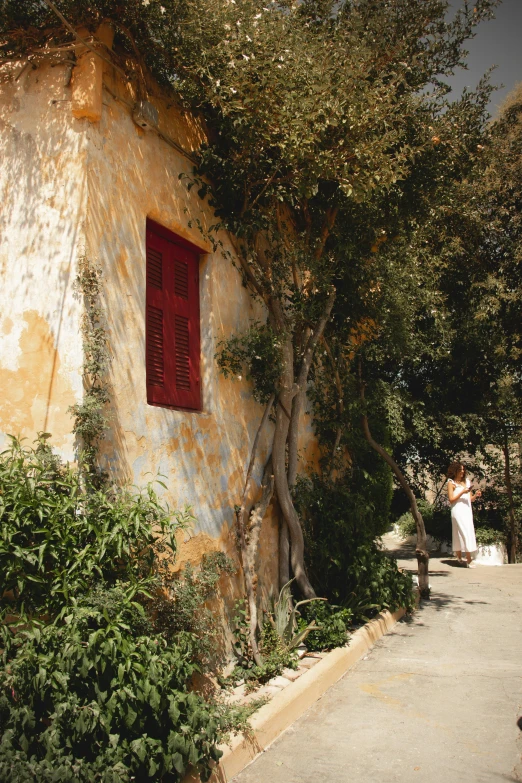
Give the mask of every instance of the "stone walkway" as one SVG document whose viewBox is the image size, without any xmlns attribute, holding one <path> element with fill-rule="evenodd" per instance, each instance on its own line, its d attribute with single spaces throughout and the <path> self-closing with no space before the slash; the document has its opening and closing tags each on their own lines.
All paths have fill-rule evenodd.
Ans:
<svg viewBox="0 0 522 783">
<path fill-rule="evenodd" d="M 432 598 L 412 617 L 399 622 L 392 633 L 380 640 L 375 647 L 267 750 L 258 759 L 234 779 L 234 783 L 408 783 L 481 783 L 497 781 L 522 781 L 522 733 L 516 723 L 522 712 L 522 565 L 465 569 L 446 556 L 431 561 Z M 410 547 L 397 552 L 401 564 L 415 571 L 416 564 Z"/>
</svg>

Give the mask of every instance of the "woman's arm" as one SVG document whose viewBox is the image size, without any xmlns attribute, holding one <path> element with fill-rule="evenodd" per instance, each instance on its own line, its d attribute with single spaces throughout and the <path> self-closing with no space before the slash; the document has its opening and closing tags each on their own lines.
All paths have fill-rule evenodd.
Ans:
<svg viewBox="0 0 522 783">
<path fill-rule="evenodd" d="M 462 495 L 471 491 L 471 487 L 466 487 L 458 488 L 453 482 L 449 481 L 447 487 L 448 485 L 448 496 L 450 503 L 456 502 Z"/>
</svg>

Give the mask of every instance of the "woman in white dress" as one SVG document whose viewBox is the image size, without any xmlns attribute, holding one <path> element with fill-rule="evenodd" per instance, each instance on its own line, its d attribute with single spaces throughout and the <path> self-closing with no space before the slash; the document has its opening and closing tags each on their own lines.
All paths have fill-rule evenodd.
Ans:
<svg viewBox="0 0 522 783">
<path fill-rule="evenodd" d="M 452 547 L 460 563 L 465 563 L 469 569 L 476 565 L 472 562 L 471 554 L 477 550 L 471 502 L 481 495 L 480 489 L 473 493 L 470 482 L 466 475 L 466 468 L 461 462 L 454 462 L 447 469 L 448 482 L 447 484 L 449 501 L 451 506 L 452 534 Z M 462 557 L 463 552 L 466 557 L 465 561 Z"/>
</svg>

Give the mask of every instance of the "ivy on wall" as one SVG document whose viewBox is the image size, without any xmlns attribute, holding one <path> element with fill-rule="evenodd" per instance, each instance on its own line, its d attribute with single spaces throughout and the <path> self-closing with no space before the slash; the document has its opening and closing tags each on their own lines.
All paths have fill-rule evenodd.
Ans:
<svg viewBox="0 0 522 783">
<path fill-rule="evenodd" d="M 98 469 L 97 461 L 100 443 L 108 423 L 107 405 L 109 401 L 109 389 L 107 381 L 107 373 L 110 363 L 110 357 L 101 299 L 102 289 L 102 269 L 85 254 L 79 258 L 77 275 L 74 285 L 76 295 L 83 300 L 84 306 L 81 322 L 83 357 L 84 394 L 82 402 L 75 404 L 69 409 L 74 419 L 73 432 L 81 441 L 81 463 L 94 475 Z"/>
</svg>

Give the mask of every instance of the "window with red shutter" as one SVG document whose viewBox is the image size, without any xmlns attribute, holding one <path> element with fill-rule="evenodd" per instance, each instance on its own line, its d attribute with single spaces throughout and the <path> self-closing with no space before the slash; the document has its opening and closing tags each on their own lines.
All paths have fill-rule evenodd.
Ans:
<svg viewBox="0 0 522 783">
<path fill-rule="evenodd" d="M 199 255 L 197 249 L 171 232 L 148 219 L 146 234 L 146 316 L 145 320 L 147 400 L 149 404 L 197 411 L 201 409 L 200 357 L 199 290 Z"/>
</svg>

